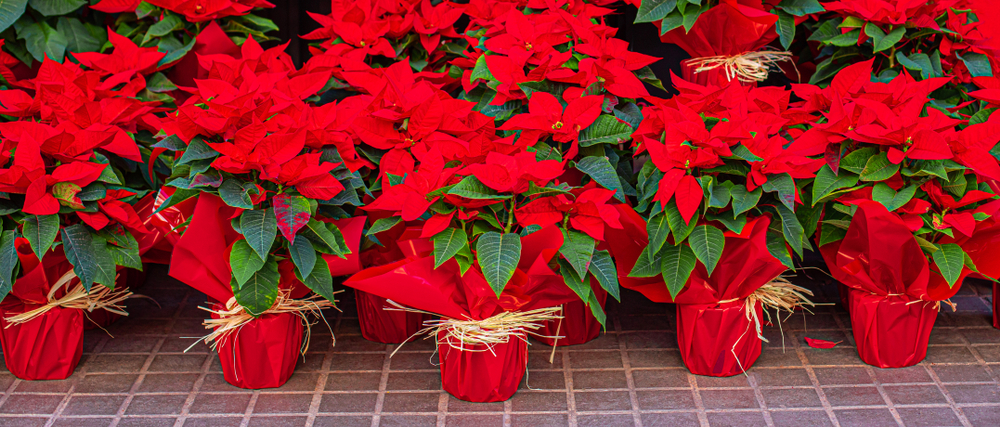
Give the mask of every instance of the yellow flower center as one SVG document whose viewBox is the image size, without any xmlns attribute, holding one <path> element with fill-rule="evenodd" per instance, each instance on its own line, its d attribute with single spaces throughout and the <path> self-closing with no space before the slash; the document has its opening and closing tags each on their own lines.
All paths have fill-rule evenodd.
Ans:
<svg viewBox="0 0 1000 427">
<path fill-rule="evenodd" d="M 561 129 L 563 127 L 563 123 L 561 121 L 557 121 L 552 125 L 552 129 L 555 130 Z"/>
</svg>

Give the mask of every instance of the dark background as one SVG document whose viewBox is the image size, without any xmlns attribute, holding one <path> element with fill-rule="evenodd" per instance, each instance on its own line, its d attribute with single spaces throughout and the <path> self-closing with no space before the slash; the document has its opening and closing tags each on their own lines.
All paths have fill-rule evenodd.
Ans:
<svg viewBox="0 0 1000 427">
<path fill-rule="evenodd" d="M 675 45 L 660 42 L 657 29 L 650 23 L 633 24 L 637 9 L 631 5 L 619 4 L 616 13 L 607 17 L 606 24 L 619 29 L 616 37 L 628 41 L 632 51 L 663 58 L 651 67 L 656 75 L 662 80 L 665 86 L 669 87 L 669 78 L 671 69 L 676 74 L 680 74 L 680 61 L 688 58 L 688 54 Z M 300 36 L 320 27 L 307 13 L 331 14 L 331 2 L 321 0 L 274 0 L 275 8 L 254 11 L 255 14 L 271 19 L 280 29 L 276 34 L 268 34 L 280 40 L 289 42 L 287 50 L 298 67 L 309 58 L 308 41 L 300 38 Z M 651 94 L 665 96 L 662 91 L 649 87 Z M 272 41 L 268 45 L 278 45 L 279 41 Z"/>
</svg>

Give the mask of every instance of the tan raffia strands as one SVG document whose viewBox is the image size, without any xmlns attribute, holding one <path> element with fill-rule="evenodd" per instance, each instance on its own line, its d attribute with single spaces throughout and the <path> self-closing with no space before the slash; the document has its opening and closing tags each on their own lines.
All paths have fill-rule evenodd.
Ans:
<svg viewBox="0 0 1000 427">
<path fill-rule="evenodd" d="M 447 345 L 458 350 L 479 352 L 488 351 L 493 352 L 493 345 L 508 343 L 511 338 L 519 339 L 527 341 L 527 335 L 542 336 L 535 333 L 545 322 L 562 319 L 562 307 L 552 307 L 522 312 L 504 312 L 483 320 L 471 320 L 445 319 L 429 320 L 424 322 L 425 328 L 417 332 L 412 336 L 428 335 L 425 339 L 436 338 L 438 346 Z M 437 315 L 435 314 L 403 306 L 391 300 L 386 301 L 393 307 L 386 307 L 385 310 L 410 312 Z M 402 344 L 392 353 L 394 354 L 401 348 Z M 445 332 L 444 337 L 440 338 L 441 332 Z M 545 337 L 554 339 L 563 337 Z"/>
<path fill-rule="evenodd" d="M 232 296 L 227 302 L 224 310 L 216 310 L 199 306 L 199 309 L 215 314 L 219 317 L 206 319 L 203 323 L 206 329 L 212 329 L 212 332 L 200 338 L 185 351 L 189 350 L 198 342 L 203 341 L 210 346 L 213 351 L 217 348 L 219 342 L 230 338 L 232 334 L 238 334 L 241 327 L 256 319 L 237 303 L 236 298 Z M 265 311 L 260 315 L 289 313 L 299 316 L 306 328 L 306 333 L 300 353 L 304 355 L 308 348 L 311 335 L 311 327 L 314 322 L 310 322 L 306 314 L 310 314 L 320 317 L 326 322 L 321 311 L 326 308 L 333 307 L 339 311 L 335 304 L 338 300 L 328 301 L 317 295 L 302 299 L 290 299 L 290 291 L 281 289 L 271 308 Z M 336 345 L 331 327 L 332 345 Z M 339 293 L 343 290 L 334 293 Z"/>
<path fill-rule="evenodd" d="M 783 61 L 792 61 L 792 53 L 787 51 L 761 50 L 762 51 L 747 52 L 733 56 L 720 55 L 716 56 L 695 58 L 686 62 L 695 68 L 694 73 L 698 73 L 722 67 L 729 81 L 736 79 L 744 83 L 761 82 L 766 80 L 772 67 Z"/>
<path fill-rule="evenodd" d="M 3 319 L 8 323 L 8 328 L 12 325 L 25 323 L 43 315 L 55 307 L 59 307 L 84 310 L 88 312 L 101 309 L 124 316 L 129 315 L 120 304 L 133 294 L 126 288 L 117 290 L 113 290 L 103 285 L 95 283 L 88 293 L 80 281 L 61 298 L 55 298 L 56 292 L 78 277 L 72 269 L 57 280 L 50 290 L 47 296 L 49 302 L 35 309 Z"/>
</svg>

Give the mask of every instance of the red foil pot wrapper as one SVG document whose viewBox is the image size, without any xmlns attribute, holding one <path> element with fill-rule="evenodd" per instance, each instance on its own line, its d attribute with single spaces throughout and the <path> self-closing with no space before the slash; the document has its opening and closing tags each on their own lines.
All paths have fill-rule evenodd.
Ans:
<svg viewBox="0 0 1000 427">
<path fill-rule="evenodd" d="M 885 296 L 852 289 L 850 293 L 850 311 L 853 333 L 860 357 L 867 364 L 883 368 L 899 368 L 915 365 L 926 357 L 930 334 L 939 311 L 936 303 L 913 299 L 905 295 Z"/>
<path fill-rule="evenodd" d="M 508 400 L 517 390 L 527 368 L 527 343 L 522 336 L 511 336 L 507 343 L 496 344 L 488 348 L 484 345 L 459 344 L 456 340 L 455 345 L 464 348 L 460 349 L 450 346 L 448 339 L 457 340 L 448 337 L 446 330 L 438 333 L 438 349 L 443 389 L 460 400 L 472 402 L 495 402 Z"/>
<path fill-rule="evenodd" d="M 237 331 L 219 339 L 217 349 L 225 380 L 233 386 L 248 389 L 276 388 L 284 385 L 293 373 L 298 359 L 303 337 L 302 318 L 289 312 L 278 314 L 267 314 L 251 321 Z M 215 310 L 225 309 L 223 305 L 216 305 Z M 219 318 L 214 313 L 212 318 Z"/>
<path fill-rule="evenodd" d="M 741 374 L 751 367 L 761 353 L 762 342 L 757 333 L 755 321 L 746 317 L 745 299 L 721 304 L 677 304 L 678 342 L 682 358 L 689 371 L 698 375 L 725 377 Z M 759 301 L 754 308 L 759 319 L 762 315 L 762 307 Z"/>
<path fill-rule="evenodd" d="M 175 205 L 161 210 L 159 209 L 173 193 L 173 188 L 165 187 L 159 191 L 148 195 L 136 203 L 135 210 L 148 231 L 134 235 L 139 245 L 139 253 L 144 263 L 169 264 L 174 246 L 180 238 L 180 234 L 176 229 L 187 221 L 193 213 L 197 202 L 197 198 L 191 198 Z"/>
<path fill-rule="evenodd" d="M 358 316 L 362 334 L 366 340 L 388 344 L 396 344 L 405 342 L 423 328 L 423 322 L 435 318 L 429 314 L 383 309 L 389 306 L 385 298 L 355 289 Z"/>
<path fill-rule="evenodd" d="M 590 308 L 580 300 L 564 303 L 562 313 L 563 319 L 549 321 L 536 331 L 536 339 L 542 343 L 550 346 L 575 345 L 584 344 L 599 337 L 601 329 L 601 324 L 592 313 Z M 608 293 L 599 286 L 591 286 L 604 309 Z M 561 337 L 557 339 L 547 338 L 556 336 Z"/>
<path fill-rule="evenodd" d="M 33 319 L 20 324 L 11 324 L 3 319 L 35 309 L 39 305 L 25 304 L 15 298 L 7 298 L 0 306 L 0 340 L 2 344 L 4 361 L 8 370 L 17 377 L 24 380 L 59 380 L 67 378 L 73 373 L 81 358 L 83 347 L 83 328 L 84 318 L 82 310 L 56 307 Z"/>
</svg>

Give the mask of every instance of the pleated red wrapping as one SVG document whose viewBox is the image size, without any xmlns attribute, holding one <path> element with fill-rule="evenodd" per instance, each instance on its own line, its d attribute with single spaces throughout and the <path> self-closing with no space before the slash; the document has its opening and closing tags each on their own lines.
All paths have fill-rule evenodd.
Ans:
<svg viewBox="0 0 1000 427">
<path fill-rule="evenodd" d="M 598 337 L 601 330 L 601 325 L 588 306 L 581 301 L 577 300 L 564 304 L 562 314 L 564 318 L 560 320 L 547 321 L 541 328 L 536 331 L 540 335 L 535 338 L 544 344 L 551 346 L 577 345 L 584 344 Z M 601 286 L 591 286 L 603 309 L 605 307 L 607 293 Z M 548 337 L 557 336 L 564 337 L 557 339 L 547 338 Z"/>
<path fill-rule="evenodd" d="M 276 388 L 282 386 L 293 373 L 298 359 L 303 337 L 302 318 L 289 312 L 278 314 L 267 314 L 251 321 L 237 331 L 219 340 L 217 349 L 225 380 L 234 386 L 246 389 Z M 215 305 L 216 310 L 225 309 L 223 305 Z"/>
<path fill-rule="evenodd" d="M 383 309 L 388 306 L 386 299 L 376 295 L 358 290 L 354 290 L 357 303 L 358 317 L 363 337 L 370 341 L 389 344 L 403 343 L 423 328 L 423 321 L 432 319 L 434 316 L 419 313 L 389 310 Z"/>
<path fill-rule="evenodd" d="M 527 344 L 523 339 L 512 336 L 507 343 L 497 344 L 488 349 L 482 345 L 464 345 L 469 350 L 460 350 L 447 345 L 446 331 L 441 331 L 438 336 L 439 343 L 438 348 L 442 385 L 445 391 L 461 400 L 473 402 L 494 402 L 507 400 L 515 393 L 526 371 L 527 363 Z"/>
<path fill-rule="evenodd" d="M 968 268 L 964 268 L 955 287 L 949 287 L 941 275 L 932 269 L 919 245 L 902 219 L 877 202 L 856 202 L 858 209 L 843 240 L 825 245 L 820 250 L 834 278 L 851 289 L 848 305 L 852 318 L 852 325 L 860 356 L 866 363 L 882 367 L 904 367 L 917 363 L 926 356 L 927 339 L 938 311 L 935 302 L 950 298 L 956 293 L 963 278 L 971 272 Z"/>
<path fill-rule="evenodd" d="M 3 319 L 35 309 L 38 305 L 24 303 L 16 298 L 10 297 L 0 304 L 0 340 L 2 344 L 4 360 L 7 368 L 13 375 L 24 380 L 57 380 L 64 379 L 72 375 L 80 360 L 83 348 L 83 327 L 84 319 L 82 310 L 56 307 L 29 321 L 19 324 L 10 324 Z"/>
<path fill-rule="evenodd" d="M 867 364 L 883 368 L 897 368 L 915 365 L 926 357 L 930 334 L 939 311 L 932 302 L 917 300 L 905 295 L 891 296 L 877 295 L 855 289 L 850 289 L 850 312 L 854 338 L 861 358 Z"/>
<path fill-rule="evenodd" d="M 726 377 L 741 374 L 753 364 L 761 354 L 762 340 L 757 336 L 756 326 L 753 320 L 747 318 L 744 300 L 718 304 L 677 304 L 678 343 L 684 364 L 693 374 L 720 377 Z M 762 314 L 762 308 L 759 302 L 754 307 L 759 319 Z"/>
</svg>

